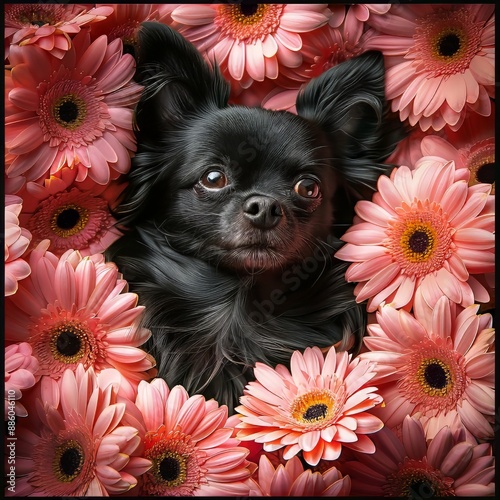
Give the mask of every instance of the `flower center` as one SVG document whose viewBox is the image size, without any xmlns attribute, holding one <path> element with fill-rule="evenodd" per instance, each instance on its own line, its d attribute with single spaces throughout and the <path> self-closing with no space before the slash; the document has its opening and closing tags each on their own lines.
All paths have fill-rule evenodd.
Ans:
<svg viewBox="0 0 500 500">
<path fill-rule="evenodd" d="M 186 480 L 187 466 L 187 461 L 186 457 L 174 452 L 169 451 L 157 457 L 153 461 L 153 473 L 169 487 L 181 485 Z"/>
<path fill-rule="evenodd" d="M 69 94 L 61 97 L 54 102 L 52 110 L 53 117 L 58 124 L 68 130 L 73 130 L 79 127 L 84 121 L 87 113 L 86 104 L 84 100 L 74 94 Z"/>
<path fill-rule="evenodd" d="M 495 194 L 495 142 L 493 138 L 491 138 L 476 143 L 469 149 L 460 150 L 460 154 L 464 158 L 470 172 L 469 185 L 470 186 L 480 183 L 485 183 L 492 184 L 492 189 L 491 194 Z"/>
<path fill-rule="evenodd" d="M 68 321 L 54 327 L 50 333 L 50 348 L 53 358 L 63 363 L 69 364 L 74 363 L 83 358 L 85 355 L 89 344 L 88 339 L 88 331 L 81 323 L 74 321 Z"/>
<path fill-rule="evenodd" d="M 56 24 L 56 12 L 53 6 L 40 6 L 35 4 L 23 5 L 18 11 L 15 6 L 12 9 L 10 17 L 12 18 L 15 14 L 15 19 L 22 25 L 28 25 L 41 27 L 47 24 L 52 25 Z"/>
<path fill-rule="evenodd" d="M 53 213 L 50 224 L 52 231 L 60 237 L 66 238 L 75 234 L 83 230 L 85 227 L 89 219 L 89 211 L 85 208 L 72 203 L 58 207 Z"/>
<path fill-rule="evenodd" d="M 55 477 L 62 482 L 71 482 L 79 475 L 84 465 L 85 459 L 82 446 L 75 440 L 68 440 L 56 448 L 52 466 Z"/>
<path fill-rule="evenodd" d="M 434 54 L 439 58 L 446 60 L 458 54 L 461 48 L 463 48 L 466 42 L 464 32 L 451 28 L 448 30 L 444 30 L 435 37 L 432 43 L 434 47 Z"/>
<path fill-rule="evenodd" d="M 331 420 L 334 416 L 336 407 L 334 395 L 327 389 L 315 389 L 294 399 L 291 405 L 290 414 L 295 421 L 301 424 L 316 424 Z"/>
<path fill-rule="evenodd" d="M 385 496 L 413 498 L 421 498 L 419 499 L 446 496 L 454 496 L 454 491 L 452 487 L 453 479 L 447 477 L 440 471 L 419 460 L 405 458 L 404 463 L 399 465 L 399 470 L 387 476 L 387 482 L 383 487 Z"/>
<path fill-rule="evenodd" d="M 415 42 L 412 48 L 408 50 L 408 56 L 414 58 L 418 66 L 418 70 L 425 70 L 432 77 L 462 73 L 468 68 L 473 58 L 480 51 L 483 22 L 472 23 L 470 11 L 468 7 L 453 9 L 442 9 L 435 11 L 428 15 L 418 19 L 413 37 Z"/>
<path fill-rule="evenodd" d="M 405 204 L 397 209 L 398 217 L 388 222 L 389 229 L 386 244 L 395 260 L 400 266 L 403 272 L 409 276 L 421 277 L 440 269 L 452 253 L 452 244 L 451 229 L 439 206 L 426 200 L 425 202 L 417 201 L 413 203 L 411 207 Z"/>
<path fill-rule="evenodd" d="M 144 444 L 145 448 L 144 456 L 152 461 L 152 467 L 144 476 L 144 490 L 149 495 L 159 496 L 171 495 L 191 496 L 201 483 L 206 481 L 199 463 L 199 459 L 205 456 L 204 452 L 195 448 L 189 436 L 184 434 L 181 430 L 167 431 L 163 425 L 155 432 L 148 432 L 145 437 Z"/>
<path fill-rule="evenodd" d="M 464 365 L 464 359 L 461 354 L 451 349 L 446 343 L 445 339 L 438 338 L 433 340 L 427 338 L 408 350 L 407 361 L 403 368 L 404 374 L 399 383 L 399 391 L 401 395 L 416 405 L 416 411 L 449 410 L 456 408 L 456 404 L 460 401 L 465 390 L 467 377 Z"/>
<path fill-rule="evenodd" d="M 421 384 L 422 390 L 426 393 L 435 396 L 442 396 L 446 395 L 453 385 L 452 381 L 451 372 L 448 366 L 440 360 L 435 358 L 423 360 L 417 372 L 417 376 Z"/>
<path fill-rule="evenodd" d="M 213 21 L 219 28 L 222 36 L 229 36 L 239 41 L 244 41 L 249 44 L 259 39 L 262 40 L 269 34 L 275 32 L 279 25 L 284 5 L 264 4 L 259 4 L 251 2 L 243 2 L 226 5 L 220 5 L 216 16 Z"/>
</svg>

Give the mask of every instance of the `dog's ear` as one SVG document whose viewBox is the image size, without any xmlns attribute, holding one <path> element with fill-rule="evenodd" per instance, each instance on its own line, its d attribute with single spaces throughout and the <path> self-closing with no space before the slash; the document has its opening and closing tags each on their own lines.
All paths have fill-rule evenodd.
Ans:
<svg viewBox="0 0 500 500">
<path fill-rule="evenodd" d="M 136 80 L 144 86 L 144 91 L 136 109 L 135 124 L 139 134 L 151 139 L 200 111 L 212 107 L 225 107 L 229 98 L 230 86 L 224 79 L 215 63 L 212 67 L 206 62 L 198 50 L 175 30 L 159 22 L 149 21 L 142 24 L 138 34 L 137 65 Z"/>
<path fill-rule="evenodd" d="M 369 51 L 357 57 L 336 65 L 313 80 L 299 92 L 296 104 L 297 114 L 316 123 L 327 135 L 332 146 L 333 165 L 340 171 L 348 186 L 366 194 L 363 185 L 373 192 L 379 176 L 383 173 L 388 173 L 388 167 L 382 163 L 391 153 L 398 141 L 402 139 L 404 134 L 399 120 L 389 119 L 387 103 L 385 97 L 385 73 L 383 55 L 376 51 Z"/>
</svg>

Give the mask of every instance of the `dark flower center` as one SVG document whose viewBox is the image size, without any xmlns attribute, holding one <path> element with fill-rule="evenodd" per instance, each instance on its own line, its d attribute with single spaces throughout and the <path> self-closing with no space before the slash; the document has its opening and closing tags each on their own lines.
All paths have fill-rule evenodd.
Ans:
<svg viewBox="0 0 500 500">
<path fill-rule="evenodd" d="M 68 123 L 74 122 L 78 116 L 78 107 L 74 102 L 70 101 L 66 101 L 60 105 L 58 110 L 60 119 Z"/>
<path fill-rule="evenodd" d="M 161 462 L 159 466 L 159 471 L 162 477 L 166 481 L 172 481 L 176 480 L 179 476 L 181 472 L 181 467 L 177 459 L 171 456 L 166 456 Z"/>
<path fill-rule="evenodd" d="M 417 230 L 409 238 L 408 244 L 410 248 L 413 252 L 420 253 L 424 253 L 428 249 L 429 243 L 429 237 L 426 232 Z"/>
<path fill-rule="evenodd" d="M 89 333 L 85 326 L 81 323 L 76 321 L 64 321 L 50 330 L 50 350 L 53 358 L 58 361 L 67 364 L 75 363 L 81 360 L 91 348 L 89 341 Z"/>
<path fill-rule="evenodd" d="M 243 15 L 248 16 L 252 16 L 257 12 L 258 8 L 259 7 L 257 3 L 251 2 L 242 2 L 240 6 L 240 10 Z"/>
<path fill-rule="evenodd" d="M 83 449 L 79 443 L 75 440 L 69 440 L 56 447 L 53 463 L 53 470 L 59 481 L 67 483 L 73 481 L 80 473 L 83 467 L 85 460 Z"/>
<path fill-rule="evenodd" d="M 460 38 L 454 33 L 448 33 L 439 40 L 438 47 L 439 54 L 444 57 L 451 57 L 457 53 L 460 49 Z"/>
<path fill-rule="evenodd" d="M 57 348 L 60 353 L 65 356 L 73 356 L 79 352 L 81 347 L 81 340 L 72 330 L 68 329 L 69 330 L 62 330 L 57 338 L 56 343 Z"/>
<path fill-rule="evenodd" d="M 432 387 L 436 389 L 443 389 L 447 384 L 447 374 L 443 367 L 436 363 L 432 363 L 434 364 L 430 364 L 425 368 L 424 375 L 426 382 Z"/>
<path fill-rule="evenodd" d="M 70 448 L 65 451 L 61 456 L 60 461 L 60 467 L 62 472 L 67 475 L 70 476 L 74 475 L 79 469 L 83 458 L 78 449 L 74 448 Z"/>
<path fill-rule="evenodd" d="M 477 180 L 481 183 L 486 183 L 493 184 L 495 181 L 495 163 L 486 163 L 479 167 L 476 173 Z"/>
<path fill-rule="evenodd" d="M 431 482 L 424 480 L 413 480 L 408 486 L 409 494 L 409 498 L 432 498 L 435 492 L 434 488 Z"/>
<path fill-rule="evenodd" d="M 72 94 L 68 94 L 59 98 L 53 105 L 53 115 L 56 122 L 65 129 L 72 130 L 76 129 L 83 123 L 87 113 L 87 107 L 85 101 L 76 95 Z"/>
<path fill-rule="evenodd" d="M 80 214 L 77 210 L 73 208 L 69 208 L 61 212 L 57 217 L 57 226 L 62 229 L 67 230 L 73 228 L 78 222 L 80 218 Z"/>
<path fill-rule="evenodd" d="M 326 417 L 328 410 L 328 405 L 321 403 L 309 407 L 303 414 L 303 419 L 307 421 L 311 421 L 323 419 Z"/>
</svg>

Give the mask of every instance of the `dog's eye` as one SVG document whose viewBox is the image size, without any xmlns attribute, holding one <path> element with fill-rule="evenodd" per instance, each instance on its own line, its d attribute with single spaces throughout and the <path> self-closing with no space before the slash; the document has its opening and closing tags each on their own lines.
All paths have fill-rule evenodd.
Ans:
<svg viewBox="0 0 500 500">
<path fill-rule="evenodd" d="M 201 177 L 200 182 L 205 188 L 212 189 L 221 189 L 228 185 L 228 180 L 225 174 L 221 171 L 213 170 L 206 173 Z"/>
<path fill-rule="evenodd" d="M 295 184 L 294 189 L 295 192 L 302 197 L 307 198 L 317 198 L 320 193 L 320 189 L 318 181 L 312 178 L 302 178 Z"/>
</svg>

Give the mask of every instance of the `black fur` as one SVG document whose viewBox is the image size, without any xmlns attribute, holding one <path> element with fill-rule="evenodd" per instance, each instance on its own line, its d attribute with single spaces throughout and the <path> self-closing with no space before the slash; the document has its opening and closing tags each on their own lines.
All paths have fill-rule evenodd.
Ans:
<svg viewBox="0 0 500 500">
<path fill-rule="evenodd" d="M 336 66 L 308 84 L 297 99 L 298 114 L 228 105 L 229 87 L 216 66 L 205 63 L 198 51 L 175 31 L 160 23 L 146 22 L 139 34 L 138 78 L 146 88 L 136 111 L 138 150 L 134 160 L 125 197 L 116 214 L 126 234 L 107 251 L 146 308 L 144 324 L 154 333 L 147 347 L 156 358 L 159 373 L 171 387 L 181 383 L 191 394 L 202 393 L 233 409 L 247 382 L 253 378 L 252 368 L 257 360 L 272 365 L 288 363 L 292 351 L 315 345 L 324 348 L 340 342 L 340 348 L 359 347 L 365 328 L 365 306 L 355 303 L 352 285 L 345 282 L 344 275 L 347 265 L 331 258 L 340 243 L 337 237 L 352 220 L 354 201 L 374 189 L 378 176 L 389 171 L 382 162 L 391 152 L 399 133 L 388 121 L 384 91 L 384 65 L 381 53 L 371 52 Z"/>
</svg>

